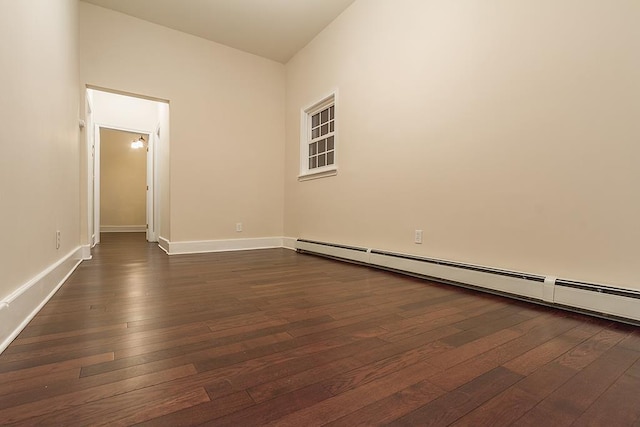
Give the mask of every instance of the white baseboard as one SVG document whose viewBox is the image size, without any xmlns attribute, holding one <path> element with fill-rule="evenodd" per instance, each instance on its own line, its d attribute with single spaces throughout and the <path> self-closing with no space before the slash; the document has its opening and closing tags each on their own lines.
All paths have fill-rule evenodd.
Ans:
<svg viewBox="0 0 640 427">
<path fill-rule="evenodd" d="M 92 259 L 91 250 L 91 246 L 89 245 L 83 245 L 81 246 L 82 260 L 90 260 Z"/>
<path fill-rule="evenodd" d="M 2 353 L 60 287 L 76 268 L 84 258 L 84 247 L 78 247 L 57 262 L 51 265 L 35 277 L 15 291 L 0 303 L 0 353 Z"/>
<path fill-rule="evenodd" d="M 248 250 L 274 248 L 279 248 L 283 247 L 283 237 L 266 237 L 264 238 L 230 239 L 226 240 L 189 241 L 169 242 L 161 238 L 161 246 L 169 255 L 199 253 L 218 252 Z"/>
<path fill-rule="evenodd" d="M 426 258 L 412 255 L 395 253 L 372 249 L 298 239 L 295 247 L 303 251 L 374 266 L 395 271 L 434 279 L 442 282 L 460 285 L 566 309 L 571 309 L 602 317 L 612 317 L 618 320 L 640 322 L 640 291 L 629 288 L 617 288 L 606 285 L 577 282 L 548 275 L 510 271 L 491 267 L 458 263 L 450 261 Z"/>
<path fill-rule="evenodd" d="M 104 233 L 127 232 L 146 232 L 146 225 L 101 225 L 100 232 Z"/>
<path fill-rule="evenodd" d="M 297 239 L 295 238 L 287 237 L 283 237 L 282 240 L 282 247 L 288 249 L 292 250 L 296 250 L 296 243 Z"/>
<path fill-rule="evenodd" d="M 159 236 L 158 239 L 158 245 L 165 253 L 169 254 L 169 247 L 170 243 L 169 240 L 161 236 Z"/>
<path fill-rule="evenodd" d="M 292 250 L 296 250 L 296 238 L 282 237 L 256 238 L 219 240 L 172 242 L 161 236 L 158 239 L 158 246 L 165 252 L 170 255 L 181 254 L 214 252 L 242 250 L 248 250 L 272 248 L 278 248 L 280 247 Z"/>
</svg>

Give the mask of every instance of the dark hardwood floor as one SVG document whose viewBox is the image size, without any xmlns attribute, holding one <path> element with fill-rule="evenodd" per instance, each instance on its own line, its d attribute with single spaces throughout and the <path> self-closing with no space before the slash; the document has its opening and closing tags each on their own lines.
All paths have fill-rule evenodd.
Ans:
<svg viewBox="0 0 640 427">
<path fill-rule="evenodd" d="M 0 357 L 0 424 L 33 425 L 181 425 L 250 426 L 271 424 L 287 426 L 424 425 L 640 426 L 640 328 L 515 301 L 281 249 L 168 257 L 156 245 L 146 243 L 142 234 L 105 234 L 91 261 L 83 262 L 67 282 Z"/>
</svg>

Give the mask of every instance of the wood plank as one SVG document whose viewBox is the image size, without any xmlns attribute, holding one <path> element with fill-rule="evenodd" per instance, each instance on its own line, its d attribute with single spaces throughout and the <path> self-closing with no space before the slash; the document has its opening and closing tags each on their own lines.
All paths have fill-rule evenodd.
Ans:
<svg viewBox="0 0 640 427">
<path fill-rule="evenodd" d="M 601 326 L 590 324 L 582 324 L 577 327 L 532 349 L 504 364 L 506 368 L 523 375 L 529 375 L 537 369 L 546 364 L 552 361 L 602 330 Z"/>
<path fill-rule="evenodd" d="M 449 344 L 453 347 L 458 347 L 484 337 L 489 334 L 502 330 L 526 321 L 530 317 L 517 313 L 494 320 L 490 321 L 479 322 L 475 328 L 468 329 L 461 332 L 442 339 L 445 344 Z"/>
<path fill-rule="evenodd" d="M 518 420 L 518 424 L 532 425 L 544 419 L 547 423 L 555 426 L 570 425 L 589 408 L 592 403 L 598 398 L 631 366 L 640 359 L 640 353 L 620 346 L 616 346 L 609 350 L 596 360 L 578 373 L 556 390 L 548 395 L 530 411 Z"/>
<path fill-rule="evenodd" d="M 388 425 L 395 426 L 407 426 L 411 425 L 430 426 L 449 425 L 475 408 L 520 380 L 521 376 L 502 367 L 498 367 L 476 378 L 453 392 L 448 393 L 393 421 Z"/>
<path fill-rule="evenodd" d="M 28 419 L 29 423 L 37 424 L 58 425 L 73 423 L 79 425 L 129 425 L 142 422 L 160 416 L 209 401 L 206 391 L 201 388 L 183 388 L 164 385 L 164 386 L 149 387 L 120 394 L 107 398 L 80 405 L 76 405 L 60 411 Z M 117 407 L 119 411 L 113 411 L 112 407 Z"/>
<path fill-rule="evenodd" d="M 433 356 L 434 352 L 432 348 L 427 346 L 422 347 L 386 358 L 340 374 L 322 382 L 325 388 L 330 391 L 333 395 L 337 395 L 371 382 L 378 380 L 394 372 L 410 367 L 410 366 L 423 363 L 427 361 Z"/>
<path fill-rule="evenodd" d="M 74 368 L 82 368 L 82 367 L 114 360 L 114 353 L 106 353 L 76 358 L 48 364 L 40 364 L 29 368 L 19 369 L 8 369 L 0 374 L 0 384 L 6 384 L 12 381 L 18 381 L 27 378 L 44 375 L 67 370 Z"/>
<path fill-rule="evenodd" d="M 414 335 L 396 342 L 386 343 L 378 348 L 363 352 L 357 355 L 358 360 L 368 364 L 377 361 L 403 353 L 425 347 L 425 350 L 433 354 L 439 354 L 452 348 L 438 340 L 443 337 L 459 332 L 459 330 L 450 326 L 444 326 L 436 329 L 426 331 L 418 335 Z"/>
<path fill-rule="evenodd" d="M 101 327 L 91 328 L 58 333 L 56 334 L 45 334 L 28 337 L 22 337 L 21 335 L 12 342 L 12 348 L 14 347 L 18 350 L 23 347 L 20 347 L 28 344 L 39 343 L 72 337 L 77 338 L 78 336 L 87 335 L 98 332 L 102 332 L 117 329 L 127 329 L 127 323 L 121 323 Z"/>
<path fill-rule="evenodd" d="M 500 394 L 459 419 L 451 425 L 456 427 L 467 426 L 490 425 L 510 425 L 524 413 L 533 407 L 537 401 L 536 397 L 517 387 L 511 387 Z"/>
<path fill-rule="evenodd" d="M 583 413 L 581 417 L 576 420 L 575 425 L 593 426 L 614 425 L 620 426 L 627 425 L 632 425 L 637 426 L 640 422 L 640 406 L 638 396 L 640 396 L 640 381 L 636 378 L 627 375 L 623 375 Z"/>
<path fill-rule="evenodd" d="M 452 349 L 431 359 L 431 363 L 443 369 L 449 368 L 500 345 L 519 337 L 522 333 L 513 330 L 503 329 L 461 346 Z"/>
<path fill-rule="evenodd" d="M 57 371 L 36 376 L 28 377 L 23 379 L 4 382 L 0 388 L 0 396 L 7 395 L 15 395 L 24 392 L 32 394 L 39 389 L 47 389 L 50 385 L 62 383 L 66 381 L 75 380 L 79 377 L 80 367 L 72 369 Z M 3 406 L 0 402 L 0 408 Z"/>
<path fill-rule="evenodd" d="M 563 332 L 575 326 L 574 322 L 555 322 L 549 325 L 550 315 L 542 315 L 536 318 L 531 319 L 511 328 L 522 335 L 514 339 L 447 369 L 429 380 L 442 388 L 451 391 L 475 378 L 483 373 L 502 365 L 528 351 L 537 347 Z"/>
<path fill-rule="evenodd" d="M 183 409 L 176 409 L 168 413 L 161 416 L 157 415 L 150 419 L 139 424 L 139 426 L 154 426 L 163 427 L 170 426 L 175 427 L 200 425 L 208 421 L 215 420 L 226 415 L 236 412 L 254 405 L 254 402 L 245 391 L 240 391 L 209 401 L 187 407 Z"/>
<path fill-rule="evenodd" d="M 311 407 L 328 399 L 332 395 L 321 386 L 317 385 L 311 385 L 262 403 L 220 418 L 217 418 L 204 424 L 219 427 L 229 426 L 231 427 L 247 425 L 265 425 L 304 408 Z"/>
<path fill-rule="evenodd" d="M 359 387 L 347 391 L 300 410 L 278 419 L 266 425 L 291 426 L 297 426 L 317 424 L 320 420 L 325 423 L 338 419 L 354 411 L 391 395 L 421 381 L 438 369 L 426 362 L 422 362 L 404 368 L 382 377 L 375 381 L 369 382 Z"/>
<path fill-rule="evenodd" d="M 640 379 L 640 361 L 638 361 L 632 365 L 627 371 L 626 374 L 636 378 Z"/>
<path fill-rule="evenodd" d="M 250 387 L 246 389 L 255 402 L 260 403 L 288 393 L 335 376 L 341 373 L 360 367 L 363 363 L 352 357 L 347 357 L 305 370 L 296 374 L 285 376 Z"/>
<path fill-rule="evenodd" d="M 302 372 L 306 372 L 315 367 L 321 366 L 334 361 L 349 358 L 356 360 L 352 358 L 364 349 L 369 349 L 374 348 L 380 344 L 375 340 L 358 340 L 332 349 L 313 353 L 308 355 L 302 355 L 292 360 L 276 361 L 266 364 L 256 366 L 255 363 L 248 369 L 240 369 L 240 366 L 232 366 L 227 369 L 222 369 L 217 371 L 219 378 L 232 371 L 232 379 L 226 379 L 231 383 L 234 390 L 250 389 L 255 386 L 261 384 L 279 380 L 285 378 L 289 379 L 293 376 Z M 317 377 L 309 383 L 312 384 L 319 381 Z M 295 388 L 289 387 L 289 392 L 299 388 Z"/>
<path fill-rule="evenodd" d="M 24 344 L 2 354 L 2 363 L 12 362 L 67 353 L 71 351 L 84 350 L 90 350 L 96 352 L 101 352 L 132 348 L 157 343 L 162 343 L 175 338 L 188 339 L 192 336 L 210 332 L 204 324 L 198 323 L 175 327 L 144 331 L 128 330 L 119 329 L 85 335 L 80 339 L 76 337 L 69 337 L 41 343 Z"/>
<path fill-rule="evenodd" d="M 559 358 L 558 363 L 576 370 L 583 369 L 595 360 L 602 354 L 622 340 L 626 334 L 615 329 L 605 329 L 564 354 Z"/>
<path fill-rule="evenodd" d="M 446 392 L 428 381 L 426 380 L 410 386 L 387 397 L 377 401 L 325 425 L 333 427 L 343 426 L 346 427 L 379 425 L 383 425 L 393 421 L 423 406 L 444 394 Z"/>
<path fill-rule="evenodd" d="M 224 339 L 205 341 L 159 350 L 148 353 L 117 359 L 107 362 L 82 368 L 81 377 L 89 376 L 157 361 L 175 359 L 179 361 L 187 360 L 204 363 L 205 360 L 226 360 L 230 359 L 224 356 L 238 353 L 247 354 L 246 359 L 259 353 L 276 352 L 281 349 L 294 347 L 297 343 L 290 335 L 285 332 L 272 335 L 258 336 L 254 338 L 244 340 L 240 338 Z M 215 361 L 209 361 L 210 366 Z M 187 358 L 185 354 L 191 355 Z"/>
<path fill-rule="evenodd" d="M 31 418 L 62 411 L 80 405 L 85 406 L 89 403 L 131 391 L 140 389 L 187 376 L 196 374 L 195 368 L 191 365 L 181 367 L 141 376 L 88 389 L 64 394 L 15 406 L 0 410 L 0 419 L 8 423 L 21 422 Z"/>
</svg>

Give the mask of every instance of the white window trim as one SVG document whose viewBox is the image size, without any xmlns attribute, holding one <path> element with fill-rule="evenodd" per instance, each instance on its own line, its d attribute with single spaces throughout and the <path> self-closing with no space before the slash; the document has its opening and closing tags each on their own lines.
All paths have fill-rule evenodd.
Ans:
<svg viewBox="0 0 640 427">
<path fill-rule="evenodd" d="M 336 89 L 320 99 L 321 100 L 301 110 L 300 127 L 300 174 L 297 179 L 300 181 L 305 181 L 337 175 L 338 169 L 338 141 L 339 129 L 338 90 Z M 334 115 L 335 119 L 334 124 L 334 164 L 327 166 L 311 169 L 309 169 L 308 140 L 310 132 L 310 119 L 311 113 L 324 107 L 330 103 L 334 104 Z"/>
</svg>

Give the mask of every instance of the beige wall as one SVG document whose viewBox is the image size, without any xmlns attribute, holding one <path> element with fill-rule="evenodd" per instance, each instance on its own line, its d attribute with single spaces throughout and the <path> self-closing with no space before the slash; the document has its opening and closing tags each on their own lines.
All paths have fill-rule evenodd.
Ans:
<svg viewBox="0 0 640 427">
<path fill-rule="evenodd" d="M 0 5 L 0 115 L 2 122 L 0 133 L 0 221 L 2 225 L 2 243 L 0 247 L 0 301 L 48 267 L 60 260 L 79 245 L 79 155 L 77 45 L 77 2 L 73 0 L 47 1 L 3 0 Z M 61 248 L 56 250 L 55 230 L 61 230 Z"/>
<path fill-rule="evenodd" d="M 140 134 L 126 132 L 103 128 L 100 132 L 100 148 L 101 152 L 100 161 L 100 216 L 101 226 L 144 226 L 146 222 L 146 154 L 146 149 L 131 149 L 131 141 L 139 138 Z M 144 139 L 148 141 L 148 135 L 144 135 Z"/>
<path fill-rule="evenodd" d="M 170 224 L 171 241 L 207 240 L 275 236 L 283 234 L 284 104 L 284 65 L 121 14 L 80 2 L 80 67 L 82 83 L 165 99 L 171 102 L 170 219 L 163 218 L 162 223 Z M 244 222 L 243 233 L 235 233 L 235 222 Z"/>
<path fill-rule="evenodd" d="M 359 0 L 287 64 L 287 131 L 285 178 L 285 235 L 359 245 L 580 280 L 600 282 L 633 288 L 640 288 L 640 196 L 640 78 L 640 1 L 493 1 Z M 339 88 L 339 171 L 338 176 L 298 183 L 300 110 L 335 88 Z M 413 230 L 424 229 L 424 244 L 413 244 Z"/>
</svg>

